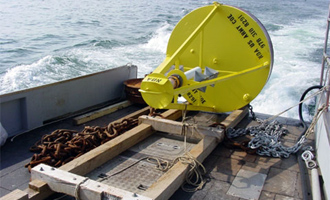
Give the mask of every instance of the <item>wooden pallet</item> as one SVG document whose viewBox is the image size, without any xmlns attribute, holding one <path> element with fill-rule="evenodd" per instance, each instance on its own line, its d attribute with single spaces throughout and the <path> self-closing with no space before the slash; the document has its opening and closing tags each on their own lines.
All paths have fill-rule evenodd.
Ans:
<svg viewBox="0 0 330 200">
<path fill-rule="evenodd" d="M 167 132 L 168 134 L 180 135 L 183 126 L 181 122 L 173 121 L 181 117 L 182 112 L 178 110 L 168 110 L 162 114 L 165 119 L 158 119 L 140 115 L 146 114 L 148 107 L 129 115 L 124 118 L 141 116 L 139 119 L 139 125 L 123 134 L 68 163 L 57 169 L 44 165 L 39 165 L 33 168 L 31 175 L 31 181 L 27 190 L 23 191 L 17 190 L 3 197 L 2 199 L 29 199 L 36 200 L 45 198 L 56 192 L 64 193 L 73 196 L 79 195 L 80 199 L 168 199 L 180 186 L 183 182 L 188 169 L 187 165 L 178 162 L 149 187 L 143 194 L 136 194 L 122 189 L 109 186 L 99 182 L 87 179 L 85 175 L 148 137 L 157 131 Z M 204 160 L 223 139 L 225 130 L 199 126 L 187 127 L 186 136 L 200 141 L 190 150 L 190 154 L 194 156 L 199 162 L 203 162 Z M 248 108 L 234 111 L 221 122 L 227 128 L 236 126 L 248 113 Z"/>
</svg>

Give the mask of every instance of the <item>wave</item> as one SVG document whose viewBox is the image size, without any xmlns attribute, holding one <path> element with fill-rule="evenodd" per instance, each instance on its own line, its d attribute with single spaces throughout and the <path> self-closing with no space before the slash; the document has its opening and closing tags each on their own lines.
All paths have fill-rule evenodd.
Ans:
<svg viewBox="0 0 330 200">
<path fill-rule="evenodd" d="M 99 40 L 93 39 L 95 40 L 90 40 L 79 43 L 74 45 L 75 48 L 82 48 L 91 46 L 107 48 L 111 48 L 123 45 L 120 41 L 114 40 L 108 39 L 110 40 Z"/>
<path fill-rule="evenodd" d="M 149 41 L 145 44 L 142 44 L 141 47 L 151 51 L 157 51 L 161 53 L 166 53 L 167 44 L 173 28 L 169 23 L 166 22 L 156 30 Z"/>
<path fill-rule="evenodd" d="M 213 1 L 191 1 L 187 2 L 173 1 L 161 4 L 157 1 L 140 2 L 136 1 L 130 3 L 117 1 L 112 4 L 103 4 L 103 1 L 84 4 L 68 1 L 62 13 L 58 13 L 57 7 L 49 7 L 52 15 L 42 19 L 37 5 L 32 2 L 30 8 L 40 15 L 32 15 L 29 20 L 22 17 L 24 15 L 10 15 L 10 23 L 1 36 L 5 38 L 9 35 L 15 39 L 0 39 L 0 43 L 6 51 L 14 48 L 13 52 L 5 52 L 0 58 L 5 68 L 0 68 L 0 94 L 33 87 L 100 71 L 130 63 L 137 65 L 139 78 L 151 72 L 164 60 L 168 41 L 175 24 L 190 11 L 203 5 L 210 5 Z M 267 84 L 257 98 L 251 103 L 256 112 L 275 114 L 298 102 L 300 96 L 306 88 L 317 83 L 319 75 L 324 33 L 326 21 L 326 9 L 321 9 L 324 4 L 324 0 L 316 0 L 312 2 L 298 1 L 267 2 L 255 1 L 234 1 L 224 0 L 224 3 L 244 8 L 254 14 L 264 24 L 272 39 L 275 53 L 273 72 Z M 292 110 L 282 116 L 297 117 L 297 110 Z M 20 10 L 24 8 L 24 4 L 19 4 Z M 8 9 L 12 13 L 18 9 Z M 81 4 L 82 8 L 74 7 Z M 41 31 L 40 25 L 45 26 Z M 29 31 L 29 35 L 25 35 Z M 25 51 L 30 50 L 35 52 Z"/>
<path fill-rule="evenodd" d="M 0 45 L 13 44 L 17 43 L 17 41 L 13 39 L 6 39 L 0 38 Z"/>
<path fill-rule="evenodd" d="M 150 38 L 147 42 L 128 45 L 122 45 L 120 42 L 112 40 L 91 40 L 76 45 L 70 48 L 66 48 L 56 52 L 52 55 L 48 55 L 30 64 L 18 65 L 7 70 L 1 77 L 0 95 L 6 93 L 38 86 L 93 73 L 115 67 L 123 65 L 128 63 L 132 63 L 139 66 L 139 77 L 143 76 L 147 73 L 151 72 L 163 61 L 168 40 L 173 27 L 168 23 L 164 23 L 152 33 Z"/>
<path fill-rule="evenodd" d="M 48 55 L 31 64 L 23 65 L 19 65 L 9 69 L 3 75 L 1 78 L 0 94 L 2 94 L 25 89 L 39 86 L 71 78 L 87 74 L 92 72 L 88 62 L 83 59 L 82 54 L 78 52 L 68 52 L 62 55 Z"/>
<path fill-rule="evenodd" d="M 255 108 L 255 112 L 259 112 L 271 114 L 276 114 L 298 103 L 301 95 L 308 87 L 318 84 L 318 80 L 321 66 L 321 55 L 323 44 L 323 39 L 325 27 L 325 23 L 322 23 L 324 19 L 307 19 L 309 20 L 300 21 L 288 25 L 284 25 L 281 29 L 269 31 L 274 47 L 274 65 L 272 74 L 268 82 L 263 90 L 251 104 Z M 295 108 L 282 115 L 288 117 L 298 118 L 297 108 Z"/>
<path fill-rule="evenodd" d="M 39 74 L 43 73 L 41 70 L 40 65 L 43 65 L 49 62 L 50 56 L 46 56 L 37 62 L 30 65 L 21 65 L 14 67 L 10 69 L 3 75 L 1 79 L 0 92 L 2 94 L 18 90 L 20 90 L 36 86 L 43 83 L 48 83 L 48 81 L 44 82 L 45 81 L 38 80 Z M 36 82 L 40 82 L 37 85 Z"/>
</svg>

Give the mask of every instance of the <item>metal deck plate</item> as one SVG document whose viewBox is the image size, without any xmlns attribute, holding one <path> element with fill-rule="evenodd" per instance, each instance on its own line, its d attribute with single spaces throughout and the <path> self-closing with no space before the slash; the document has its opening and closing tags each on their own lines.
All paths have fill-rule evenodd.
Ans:
<svg viewBox="0 0 330 200">
<path fill-rule="evenodd" d="M 255 200 L 259 199 L 260 194 L 261 192 L 267 176 L 266 174 L 258 173 L 241 169 L 237 174 L 232 184 L 227 192 L 228 195 L 230 195 L 246 199 L 251 199 Z"/>
<path fill-rule="evenodd" d="M 155 168 L 157 164 L 148 162 L 145 158 L 148 157 L 155 157 L 171 161 L 184 153 L 183 142 L 173 139 L 163 137 L 159 135 L 155 134 L 118 156 L 108 162 L 87 175 L 90 178 L 97 181 L 100 181 L 105 184 L 136 193 L 141 193 L 153 184 L 158 179 L 165 173 Z M 196 144 L 187 143 L 187 149 L 189 150 Z M 110 178 L 102 180 L 102 175 L 106 174 L 111 176 Z M 117 172 L 121 172 L 113 176 L 110 175 L 117 173 Z"/>
<path fill-rule="evenodd" d="M 102 182 L 102 183 L 136 193 L 141 193 L 141 191 L 145 190 L 152 185 L 153 182 L 165 173 L 156 169 L 156 165 L 145 161 L 145 160 L 138 162 L 138 159 L 128 158 L 122 156 L 118 156 L 98 169 L 94 171 L 88 175 L 91 179 Z M 102 174 L 110 175 L 111 177 L 102 181 Z M 116 174 L 113 177 L 112 174 Z M 116 172 L 121 172 L 117 174 Z M 137 163 L 134 165 L 132 164 Z"/>
<path fill-rule="evenodd" d="M 130 150 L 139 153 L 156 157 L 163 158 L 161 159 L 173 160 L 179 156 L 183 155 L 184 153 L 184 145 L 183 141 L 181 141 L 169 138 L 164 137 L 160 135 L 155 134 L 153 135 L 142 142 L 132 147 Z M 190 151 L 194 145 L 195 144 L 191 143 L 187 142 L 186 145 L 187 151 Z"/>
</svg>

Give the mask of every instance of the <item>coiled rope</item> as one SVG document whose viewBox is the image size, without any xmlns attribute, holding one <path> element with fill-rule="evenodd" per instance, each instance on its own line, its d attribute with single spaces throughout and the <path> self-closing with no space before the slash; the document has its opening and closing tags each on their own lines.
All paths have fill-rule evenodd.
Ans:
<svg viewBox="0 0 330 200">
<path fill-rule="evenodd" d="M 186 172 L 185 181 L 181 186 L 182 190 L 188 192 L 194 192 L 198 190 L 202 189 L 206 182 L 203 176 L 206 172 L 206 170 L 202 163 L 197 160 L 187 149 L 186 145 L 187 141 L 187 137 L 186 130 L 189 125 L 185 122 L 189 119 L 186 115 L 187 111 L 187 104 L 185 104 L 185 108 L 182 112 L 182 125 L 183 123 L 182 130 L 182 134 L 184 137 L 184 155 L 180 156 L 174 160 L 180 161 L 183 164 L 188 165 L 189 168 L 187 174 Z M 198 129 L 194 128 L 193 130 L 197 130 Z M 196 127 L 197 126 L 193 125 L 191 126 Z"/>
</svg>

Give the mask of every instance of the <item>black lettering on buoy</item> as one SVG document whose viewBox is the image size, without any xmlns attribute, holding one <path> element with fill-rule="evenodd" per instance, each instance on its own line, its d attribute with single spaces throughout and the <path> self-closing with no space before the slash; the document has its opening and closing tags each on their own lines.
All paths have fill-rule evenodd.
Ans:
<svg viewBox="0 0 330 200">
<path fill-rule="evenodd" d="M 255 46 L 254 42 L 251 40 L 250 41 L 249 39 L 248 44 L 250 47 L 251 48 Z"/>
<path fill-rule="evenodd" d="M 231 13 L 227 18 L 229 19 L 229 22 L 230 20 L 232 24 L 235 24 L 237 22 Z"/>
<path fill-rule="evenodd" d="M 249 32 L 252 36 L 253 37 L 257 36 L 257 32 L 253 29 L 255 28 L 251 28 L 250 27 Z"/>
<path fill-rule="evenodd" d="M 200 99 L 202 104 L 204 104 L 206 101 L 201 95 Z"/>
<path fill-rule="evenodd" d="M 243 29 L 240 25 L 235 28 L 239 31 L 238 32 L 244 37 L 242 38 L 247 38 L 248 36 L 245 30 L 244 31 L 244 27 Z"/>
<path fill-rule="evenodd" d="M 254 50 L 256 51 L 254 51 L 256 55 L 259 59 L 263 58 L 263 56 L 261 52 L 260 52 L 258 48 L 256 49 Z"/>
<path fill-rule="evenodd" d="M 160 83 L 162 80 L 163 79 L 157 78 L 149 78 L 148 76 L 147 81 L 152 82 Z"/>
<path fill-rule="evenodd" d="M 265 47 L 265 45 L 261 38 L 259 38 L 256 40 L 258 44 L 261 48 L 263 48 Z"/>
<path fill-rule="evenodd" d="M 196 99 L 191 92 L 188 92 L 187 95 L 190 100 L 194 103 L 196 102 Z"/>
<path fill-rule="evenodd" d="M 244 27 L 248 27 L 249 26 L 249 22 L 248 22 L 246 18 L 245 20 L 245 17 L 241 15 L 237 18 L 239 19 L 240 19 L 240 20 L 244 26 Z"/>
</svg>

